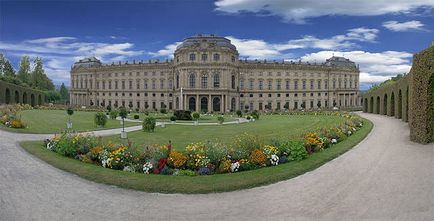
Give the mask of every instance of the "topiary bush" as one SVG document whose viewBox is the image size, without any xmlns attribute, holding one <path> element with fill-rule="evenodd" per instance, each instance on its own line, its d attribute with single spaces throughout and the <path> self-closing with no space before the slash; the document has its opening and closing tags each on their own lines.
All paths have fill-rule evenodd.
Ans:
<svg viewBox="0 0 434 221">
<path fill-rule="evenodd" d="M 200 114 L 198 112 L 194 112 L 192 115 L 193 119 L 197 120 L 196 121 L 200 118 Z"/>
<path fill-rule="evenodd" d="M 254 110 L 251 114 L 252 117 L 256 120 L 260 119 L 259 118 L 259 114 L 260 115 L 258 111 L 256 110 Z"/>
<path fill-rule="evenodd" d="M 135 120 L 139 119 L 139 115 L 137 114 L 135 114 L 134 117 L 134 119 L 137 119 Z"/>
<path fill-rule="evenodd" d="M 167 114 L 167 110 L 165 108 L 161 108 L 160 111 L 160 113 L 165 114 Z"/>
<path fill-rule="evenodd" d="M 242 117 L 242 111 L 240 110 L 238 110 L 237 109 L 236 114 L 238 117 Z"/>
<path fill-rule="evenodd" d="M 143 122 L 142 124 L 143 130 L 143 131 L 148 132 L 154 132 L 156 125 L 156 119 L 153 117 L 146 117 Z"/>
<path fill-rule="evenodd" d="M 217 119 L 219 123 L 219 124 L 223 124 L 224 120 L 225 120 L 223 116 L 218 116 Z"/>
<path fill-rule="evenodd" d="M 99 112 L 95 114 L 94 119 L 95 124 L 100 127 L 104 127 L 106 125 L 107 121 L 107 117 L 103 112 Z"/>
<path fill-rule="evenodd" d="M 170 119 L 170 121 L 176 121 L 176 116 L 171 116 Z"/>
</svg>

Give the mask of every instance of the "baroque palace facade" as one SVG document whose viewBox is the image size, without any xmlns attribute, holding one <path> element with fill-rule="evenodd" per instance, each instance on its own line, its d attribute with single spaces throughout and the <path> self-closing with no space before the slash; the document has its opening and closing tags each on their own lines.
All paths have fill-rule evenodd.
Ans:
<svg viewBox="0 0 434 221">
<path fill-rule="evenodd" d="M 70 104 L 78 106 L 111 106 L 118 107 L 123 106 L 141 110 L 178 109 L 206 112 L 225 112 L 239 110 L 260 110 L 309 109 L 339 107 L 352 107 L 361 105 L 358 98 L 359 88 L 359 69 L 354 62 L 342 57 L 333 57 L 320 64 L 280 61 L 239 60 L 239 55 L 237 49 L 227 38 L 210 35 L 197 35 L 186 39 L 176 49 L 173 60 L 160 61 L 156 60 L 111 63 L 103 64 L 96 58 L 85 58 L 73 64 L 71 72 Z"/>
</svg>

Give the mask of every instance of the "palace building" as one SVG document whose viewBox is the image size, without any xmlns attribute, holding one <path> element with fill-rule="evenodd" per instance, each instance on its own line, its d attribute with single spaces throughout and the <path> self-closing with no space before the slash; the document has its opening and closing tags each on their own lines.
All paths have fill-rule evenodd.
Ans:
<svg viewBox="0 0 434 221">
<path fill-rule="evenodd" d="M 359 91 L 359 68 L 355 63 L 346 58 L 334 56 L 322 63 L 307 63 L 288 61 L 240 60 L 238 51 L 229 39 L 212 35 L 198 35 L 185 39 L 175 50 L 173 60 L 159 61 L 160 60 L 120 62 L 104 64 L 94 57 L 80 60 L 71 67 L 71 74 L 70 104 L 78 106 L 109 106 L 118 107 L 123 106 L 142 110 L 179 109 L 203 112 L 225 112 L 239 110 L 286 110 L 360 106 L 358 97 Z"/>
</svg>

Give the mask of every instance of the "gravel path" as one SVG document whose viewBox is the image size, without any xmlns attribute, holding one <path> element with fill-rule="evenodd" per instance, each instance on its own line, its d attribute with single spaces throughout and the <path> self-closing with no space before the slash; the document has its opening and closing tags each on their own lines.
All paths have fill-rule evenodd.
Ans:
<svg viewBox="0 0 434 221">
<path fill-rule="evenodd" d="M 30 135 L 16 134 L 0 131 L 0 220 L 161 220 L 434 220 L 434 144 L 422 145 L 410 142 L 408 125 L 398 120 L 384 116 L 368 114 L 360 114 L 376 124 L 371 134 L 351 151 L 313 171 L 289 180 L 266 186 L 246 190 L 224 193 L 196 195 L 146 193 L 122 189 L 116 187 L 93 183 L 52 167 L 30 155 L 18 146 L 17 140 L 39 139 L 45 135 Z"/>
</svg>

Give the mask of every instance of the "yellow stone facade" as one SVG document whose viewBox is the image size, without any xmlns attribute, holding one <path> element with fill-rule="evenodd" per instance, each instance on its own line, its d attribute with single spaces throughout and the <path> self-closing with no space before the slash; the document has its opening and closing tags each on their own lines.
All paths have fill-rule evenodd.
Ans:
<svg viewBox="0 0 434 221">
<path fill-rule="evenodd" d="M 240 60 L 236 47 L 232 45 L 229 39 L 212 35 L 198 35 L 186 39 L 176 49 L 173 60 L 160 61 L 156 60 L 111 63 L 103 65 L 97 58 L 86 58 L 75 63 L 71 70 L 71 78 L 70 101 L 72 105 L 81 106 L 123 106 L 141 110 L 180 109 L 204 112 L 226 112 L 238 110 L 279 110 L 310 109 L 338 107 L 351 107 L 360 106 L 358 97 L 359 91 L 359 70 L 355 63 L 341 57 L 333 57 L 320 64 L 313 64 L 297 62 L 254 60 Z"/>
</svg>

